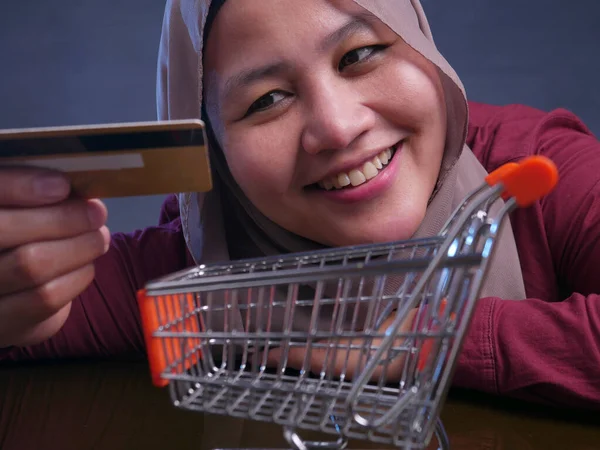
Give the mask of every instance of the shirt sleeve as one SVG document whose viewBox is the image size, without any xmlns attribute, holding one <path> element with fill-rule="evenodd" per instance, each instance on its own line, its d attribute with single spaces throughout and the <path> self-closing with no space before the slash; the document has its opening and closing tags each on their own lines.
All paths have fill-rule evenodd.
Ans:
<svg viewBox="0 0 600 450">
<path fill-rule="evenodd" d="M 137 291 L 149 281 L 192 265 L 183 236 L 180 219 L 175 209 L 177 203 L 172 196 L 164 204 L 161 212 L 159 225 L 130 233 L 114 233 L 109 251 L 96 261 L 96 277 L 91 285 L 73 301 L 70 315 L 61 330 L 50 339 L 41 344 L 23 348 L 14 347 L 0 351 L 0 361 L 19 361 L 64 358 L 144 358 L 145 348 L 136 296 Z"/>
<path fill-rule="evenodd" d="M 535 152 L 550 157 L 558 166 L 560 179 L 555 191 L 542 200 L 532 214 L 541 215 L 555 273 L 545 276 L 556 279 L 558 285 L 556 291 L 564 293 L 561 298 L 531 298 L 521 301 L 485 297 L 478 302 L 455 372 L 454 385 L 551 405 L 600 409 L 600 143 L 575 116 L 563 111 L 546 122 L 538 132 Z M 544 277 L 542 272 L 536 280 L 532 275 L 526 282 L 531 292 L 539 277 Z"/>
</svg>

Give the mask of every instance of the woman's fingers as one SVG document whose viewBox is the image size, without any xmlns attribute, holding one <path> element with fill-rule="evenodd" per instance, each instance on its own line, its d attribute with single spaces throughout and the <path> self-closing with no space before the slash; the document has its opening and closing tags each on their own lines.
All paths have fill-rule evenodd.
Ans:
<svg viewBox="0 0 600 450">
<path fill-rule="evenodd" d="M 14 249 L 0 254 L 0 296 L 36 288 L 49 282 L 53 279 L 69 273 L 81 267 L 91 263 L 97 258 L 106 252 L 109 240 L 109 232 L 105 226 L 96 231 L 92 231 L 70 238 L 50 241 L 36 242 L 23 245 Z"/>
<path fill-rule="evenodd" d="M 72 304 L 70 301 L 53 315 L 44 320 L 37 322 L 30 326 L 21 329 L 13 335 L 10 341 L 14 346 L 27 346 L 37 344 L 44 341 L 49 337 L 55 335 L 62 327 L 66 321 L 70 312 Z M 0 344 L 3 340 L 2 333 L 0 335 Z"/>
<path fill-rule="evenodd" d="M 90 263 L 62 276 L 53 279 L 37 288 L 2 297 L 0 304 L 0 347 L 11 345 L 19 345 L 33 336 L 39 337 L 43 334 L 42 340 L 50 336 L 40 332 L 56 332 L 66 319 L 66 314 L 61 314 L 65 307 L 93 281 L 94 275 L 94 265 Z M 58 317 L 53 321 L 47 322 L 54 317 Z"/>
<path fill-rule="evenodd" d="M 31 208 L 0 208 L 0 249 L 11 249 L 22 245 L 71 237 L 99 229 L 106 222 L 107 212 L 103 203 L 97 200 L 84 200 L 72 199 L 58 204 Z"/>
<path fill-rule="evenodd" d="M 312 345 L 310 356 L 307 362 L 307 351 L 306 346 L 290 348 L 287 355 L 287 366 L 298 370 L 305 369 L 317 374 L 324 372 L 328 375 L 337 377 L 344 376 L 351 379 L 358 375 L 364 368 L 367 361 L 367 352 L 373 348 L 379 347 L 383 339 L 374 339 L 367 343 L 361 338 L 325 341 L 321 341 Z M 405 354 L 399 354 L 387 364 L 378 365 L 371 378 L 381 378 L 385 367 L 387 377 L 400 377 L 404 366 Z M 268 353 L 268 366 L 275 366 L 281 363 L 283 355 L 282 348 L 275 348 Z M 415 309 L 410 311 L 400 328 L 401 333 L 409 330 L 412 326 L 417 310 Z M 395 318 L 392 316 L 385 320 L 379 331 L 383 332 L 392 324 Z M 399 347 L 402 343 L 402 338 L 397 338 L 394 343 L 394 347 Z"/>
<path fill-rule="evenodd" d="M 26 167 L 3 167 L 0 171 L 0 208 L 5 207 L 36 207 L 53 204 L 67 199 L 71 191 L 71 187 L 67 178 L 61 173 L 42 169 Z"/>
<path fill-rule="evenodd" d="M 104 225 L 107 218 L 106 208 L 101 201 L 70 198 L 71 188 L 68 179 L 61 173 L 35 168 L 12 168 L 0 166 L 0 347 L 38 343 L 50 337 L 59 330 L 69 314 L 71 301 L 91 283 L 94 277 L 94 260 L 107 251 L 110 239 L 109 233 Z"/>
</svg>

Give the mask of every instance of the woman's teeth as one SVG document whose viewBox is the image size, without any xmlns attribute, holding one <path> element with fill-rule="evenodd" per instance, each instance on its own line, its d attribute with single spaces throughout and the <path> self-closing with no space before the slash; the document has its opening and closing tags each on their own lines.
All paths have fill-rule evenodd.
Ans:
<svg viewBox="0 0 600 450">
<path fill-rule="evenodd" d="M 356 187 L 377 176 L 380 171 L 391 161 L 394 152 L 391 148 L 383 151 L 370 161 L 363 164 L 360 168 L 356 168 L 348 172 L 342 172 L 331 178 L 322 181 L 318 183 L 318 186 L 326 190 L 337 189 L 342 189 L 349 186 Z"/>
</svg>

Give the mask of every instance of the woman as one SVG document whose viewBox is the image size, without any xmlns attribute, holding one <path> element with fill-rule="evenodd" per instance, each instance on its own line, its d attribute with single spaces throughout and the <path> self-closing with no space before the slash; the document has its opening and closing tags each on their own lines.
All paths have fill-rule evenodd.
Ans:
<svg viewBox="0 0 600 450">
<path fill-rule="evenodd" d="M 520 106 L 502 107 L 468 104 L 459 78 L 436 49 L 419 1 L 378 0 L 226 1 L 172 0 L 167 5 L 160 51 L 158 102 L 159 119 L 203 118 L 209 126 L 212 156 L 218 177 L 215 190 L 208 195 L 186 194 L 169 198 L 162 209 L 161 225 L 128 235 L 113 234 L 111 244 L 105 227 L 106 211 L 99 202 L 68 200 L 68 186 L 58 175 L 21 170 L 0 172 L 0 247 L 6 249 L 0 257 L 0 342 L 5 360 L 57 357 L 125 355 L 144 351 L 134 292 L 147 281 L 193 264 L 333 246 L 435 235 L 459 200 L 498 165 L 540 153 L 555 161 L 562 179 L 554 192 L 531 207 L 515 212 L 499 246 L 462 351 L 454 381 L 455 385 L 552 404 L 595 408 L 600 404 L 600 277 L 595 276 L 600 259 L 600 144 L 574 115 L 562 110 L 546 113 Z"/>
</svg>

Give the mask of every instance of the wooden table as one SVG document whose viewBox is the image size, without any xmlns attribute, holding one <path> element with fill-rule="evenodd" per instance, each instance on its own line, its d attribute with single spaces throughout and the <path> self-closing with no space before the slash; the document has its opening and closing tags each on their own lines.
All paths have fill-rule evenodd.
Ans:
<svg viewBox="0 0 600 450">
<path fill-rule="evenodd" d="M 167 392 L 150 385 L 146 363 L 92 362 L 63 363 L 58 364 L 6 367 L 0 367 L 0 450 L 87 450 L 150 450 L 155 449 L 174 450 L 251 447 L 286 448 L 280 428 L 270 425 L 212 416 L 178 410 L 171 405 Z M 600 449 L 600 415 L 587 412 L 565 412 L 473 394 L 451 392 L 442 414 L 453 450 L 495 449 L 500 450 L 535 450 L 539 449 L 584 450 Z M 372 445 L 353 442 L 349 448 L 376 448 Z"/>
</svg>

